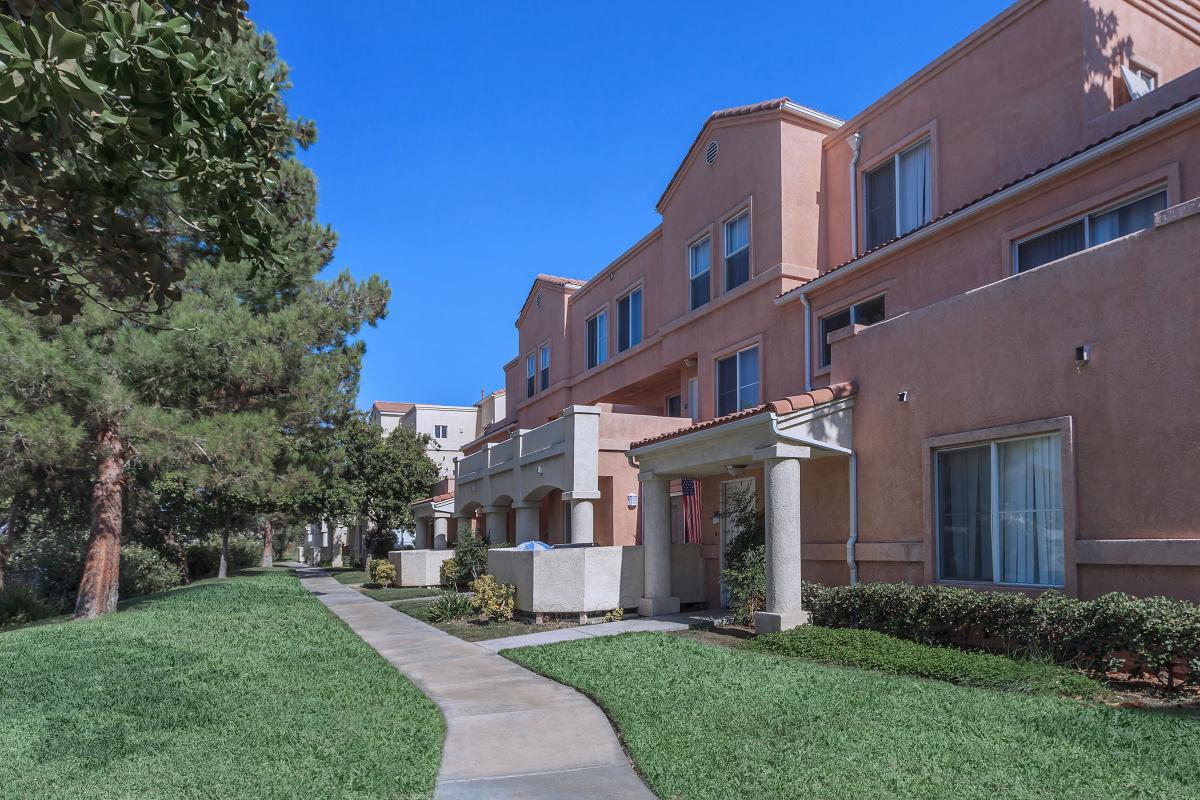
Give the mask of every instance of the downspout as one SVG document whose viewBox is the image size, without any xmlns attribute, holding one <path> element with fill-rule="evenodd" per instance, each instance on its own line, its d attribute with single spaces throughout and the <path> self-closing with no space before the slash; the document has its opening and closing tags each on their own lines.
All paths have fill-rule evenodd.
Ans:
<svg viewBox="0 0 1200 800">
<path fill-rule="evenodd" d="M 812 391 L 812 343 L 810 339 L 812 331 L 811 307 L 810 302 L 802 286 L 799 291 L 804 310 L 804 323 L 806 344 L 804 358 L 804 389 L 807 393 Z"/>
<path fill-rule="evenodd" d="M 853 450 L 842 446 L 781 432 L 778 427 L 778 419 L 776 413 L 770 413 L 771 433 L 779 439 L 843 454 L 849 456 L 849 534 L 846 545 L 846 559 L 849 570 L 850 585 L 856 585 L 858 581 L 858 570 L 856 556 L 856 545 L 859 537 L 858 520 L 858 501 L 857 456 Z"/>
<path fill-rule="evenodd" d="M 859 253 L 858 244 L 857 197 L 857 169 L 860 157 L 862 132 L 856 132 L 848 137 L 847 142 L 854 152 L 849 168 L 850 190 L 850 212 L 852 257 L 857 257 Z"/>
</svg>

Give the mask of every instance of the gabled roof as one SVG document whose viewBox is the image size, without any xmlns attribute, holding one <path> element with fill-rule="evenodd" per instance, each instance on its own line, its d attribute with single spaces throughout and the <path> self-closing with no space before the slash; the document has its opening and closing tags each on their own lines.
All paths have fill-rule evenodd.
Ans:
<svg viewBox="0 0 1200 800">
<path fill-rule="evenodd" d="M 661 195 L 655 207 L 660 211 L 694 153 L 699 147 L 706 131 L 711 124 L 726 119 L 749 116 L 766 112 L 785 112 L 832 129 L 842 126 L 842 120 L 795 103 L 786 96 L 756 103 L 714 111 L 705 121 Z"/>
<path fill-rule="evenodd" d="M 539 284 L 547 285 L 566 292 L 573 292 L 583 287 L 588 281 L 544 274 L 537 274 L 533 280 L 529 290 L 517 318 L 518 323 L 526 312 L 530 302 L 535 295 Z"/>
<path fill-rule="evenodd" d="M 852 381 L 846 381 L 768 402 L 757 406 L 686 427 L 631 443 L 630 450 L 688 435 L 696 432 L 721 426 L 737 420 L 766 413 L 786 414 L 815 407 L 854 395 L 857 391 L 857 384 Z"/>
<path fill-rule="evenodd" d="M 416 404 L 407 402 L 374 401 L 372 408 L 380 413 L 395 413 L 404 414 L 411 410 Z"/>
<path fill-rule="evenodd" d="M 1191 96 L 1110 134 L 1055 161 L 994 189 L 899 236 L 878 245 L 848 260 L 829 268 L 814 280 L 821 280 L 829 275 L 854 264 L 913 236 L 930 227 L 962 213 L 999 194 L 1015 187 L 1111 141 L 1199 99 L 1200 93 Z M 781 293 L 779 297 L 791 295 L 808 285 L 809 281 Z"/>
</svg>

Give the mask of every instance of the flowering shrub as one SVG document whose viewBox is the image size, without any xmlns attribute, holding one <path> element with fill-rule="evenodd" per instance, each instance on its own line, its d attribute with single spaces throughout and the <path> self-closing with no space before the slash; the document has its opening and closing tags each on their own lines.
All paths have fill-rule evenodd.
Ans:
<svg viewBox="0 0 1200 800">
<path fill-rule="evenodd" d="M 1177 673 L 1200 684 L 1200 606 L 1162 597 L 1138 598 L 1115 592 L 1090 601 L 1080 601 L 1051 590 L 1033 598 L 1022 593 L 977 591 L 944 586 L 873 583 L 836 587 L 805 583 L 804 603 L 816 625 L 841 628 L 864 628 L 931 645 L 981 646 L 1014 655 L 1035 657 L 1098 671 L 1121 665 L 1133 674 L 1160 677 L 1169 688 L 1175 685 Z"/>
<path fill-rule="evenodd" d="M 459 582 L 460 571 L 457 560 L 452 557 L 442 562 L 439 568 L 440 585 L 450 588 L 456 588 Z"/>
<path fill-rule="evenodd" d="M 396 568 L 388 559 L 375 559 L 370 562 L 369 575 L 372 583 L 385 587 L 390 587 L 394 585 L 397 578 Z"/>
<path fill-rule="evenodd" d="M 511 620 L 515 610 L 515 587 L 511 584 L 498 584 L 492 575 L 483 575 L 471 582 L 470 589 L 474 594 L 470 601 L 471 607 L 480 617 L 489 621 L 500 622 Z"/>
</svg>

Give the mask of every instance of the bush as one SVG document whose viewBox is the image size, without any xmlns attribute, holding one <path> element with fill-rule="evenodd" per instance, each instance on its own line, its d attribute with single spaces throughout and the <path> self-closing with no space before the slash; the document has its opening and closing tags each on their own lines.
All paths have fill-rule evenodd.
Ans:
<svg viewBox="0 0 1200 800">
<path fill-rule="evenodd" d="M 468 529 L 459 532 L 455 545 L 455 555 L 442 564 L 439 573 L 442 585 L 448 588 L 463 589 L 486 572 L 488 549 L 487 544 L 477 535 Z"/>
<path fill-rule="evenodd" d="M 460 576 L 460 571 L 456 559 L 452 557 L 443 561 L 439 568 L 439 572 L 440 584 L 445 587 L 456 588 L 458 584 Z"/>
<path fill-rule="evenodd" d="M 1018 656 L 1027 656 L 1099 671 L 1121 662 L 1135 675 L 1155 675 L 1173 689 L 1179 672 L 1193 682 L 1200 682 L 1200 670 L 1188 666 L 1200 660 L 1200 606 L 1162 597 L 1138 598 L 1115 592 L 1091 601 L 1080 601 L 1050 590 L 1034 598 L 1020 593 L 979 591 L 944 586 L 870 583 L 832 588 L 806 582 L 804 589 L 805 604 L 815 625 L 840 628 L 863 628 L 922 643 L 984 648 Z"/>
<path fill-rule="evenodd" d="M 29 623 L 61 613 L 62 609 L 59 604 L 44 597 L 33 588 L 23 584 L 9 584 L 0 594 L 0 628 Z"/>
<path fill-rule="evenodd" d="M 427 608 L 427 612 L 429 620 L 436 623 L 442 623 L 465 619 L 471 616 L 473 609 L 467 596 L 452 590 L 441 591 L 436 599 L 430 602 Z"/>
<path fill-rule="evenodd" d="M 919 644 L 869 630 L 839 629 L 806 625 L 786 632 L 763 635 L 749 641 L 745 646 L 751 650 L 813 661 L 945 681 L 965 686 L 1037 694 L 1060 694 L 1091 697 L 1103 691 L 1098 684 L 1075 671 L 1043 662 L 1016 660 L 1001 656 Z"/>
<path fill-rule="evenodd" d="M 186 549 L 189 579 L 194 580 L 210 576 L 218 572 L 221 548 L 221 540 L 219 536 L 214 536 L 188 545 Z M 231 536 L 229 542 L 229 572 L 258 566 L 261 562 L 262 550 L 262 537 Z"/>
<path fill-rule="evenodd" d="M 134 543 L 123 545 L 120 554 L 119 579 L 119 596 L 124 597 L 132 597 L 165 591 L 183 583 L 184 578 L 178 565 L 170 561 L 156 550 Z"/>
<path fill-rule="evenodd" d="M 726 513 L 731 517 L 729 527 L 740 532 L 726 546 L 725 563 L 721 576 L 729 597 L 731 615 L 736 623 L 753 626 L 756 613 L 765 607 L 766 591 L 765 523 L 764 514 L 757 509 L 755 493 L 751 490 L 740 489 L 729 496 L 730 506 Z"/>
<path fill-rule="evenodd" d="M 370 562 L 369 574 L 372 584 L 376 584 L 385 588 L 391 587 L 395 584 L 397 577 L 396 567 L 387 559 L 375 559 Z"/>
<path fill-rule="evenodd" d="M 474 594 L 470 600 L 470 605 L 474 612 L 485 620 L 497 622 L 509 621 L 513 618 L 515 610 L 515 586 L 511 584 L 498 584 L 492 575 L 483 575 L 470 583 L 470 589 Z"/>
</svg>

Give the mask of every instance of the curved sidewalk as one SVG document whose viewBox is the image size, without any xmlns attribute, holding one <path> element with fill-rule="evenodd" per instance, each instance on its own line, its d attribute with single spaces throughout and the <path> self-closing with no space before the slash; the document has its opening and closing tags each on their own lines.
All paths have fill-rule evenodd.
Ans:
<svg viewBox="0 0 1200 800">
<path fill-rule="evenodd" d="M 435 798 L 631 798 L 649 800 L 655 797 L 636 775 L 604 713 L 582 694 L 527 670 L 482 647 L 461 640 L 395 610 L 333 580 L 325 571 L 292 564 L 304 586 L 438 705 L 446 721 L 446 733 Z"/>
</svg>

